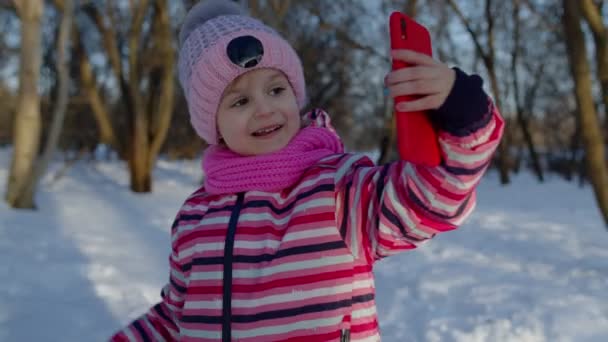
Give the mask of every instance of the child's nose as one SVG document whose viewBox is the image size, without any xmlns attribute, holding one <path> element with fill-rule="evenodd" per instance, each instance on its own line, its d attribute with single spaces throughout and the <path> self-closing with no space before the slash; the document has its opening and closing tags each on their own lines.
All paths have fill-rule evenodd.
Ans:
<svg viewBox="0 0 608 342">
<path fill-rule="evenodd" d="M 272 113 L 273 111 L 271 106 L 267 103 L 263 101 L 259 101 L 256 108 L 256 116 L 263 117 L 272 115 Z"/>
</svg>

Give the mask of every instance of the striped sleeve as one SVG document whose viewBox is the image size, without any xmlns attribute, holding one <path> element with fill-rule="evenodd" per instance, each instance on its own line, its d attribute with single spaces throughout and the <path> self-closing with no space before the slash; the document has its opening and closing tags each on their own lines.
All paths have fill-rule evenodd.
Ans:
<svg viewBox="0 0 608 342">
<path fill-rule="evenodd" d="M 169 281 L 163 288 L 161 292 L 161 301 L 155 305 L 146 313 L 135 320 L 111 337 L 110 341 L 115 342 L 119 342 L 127 341 L 131 342 L 148 341 L 175 341 L 179 340 L 179 327 L 178 323 L 180 319 L 184 303 L 184 297 L 186 290 L 186 279 L 183 270 L 183 264 L 180 259 L 177 247 L 178 238 L 177 237 L 178 227 L 185 221 L 191 219 L 188 215 L 184 215 L 181 210 L 172 226 L 172 252 L 169 257 L 170 272 Z"/>
<path fill-rule="evenodd" d="M 342 237 L 356 257 L 364 256 L 371 260 L 376 260 L 403 251 L 412 249 L 439 233 L 455 229 L 469 216 L 475 205 L 476 198 L 475 189 L 488 166 L 502 136 L 504 122 L 490 101 L 486 113 L 473 131 L 461 136 L 445 132 L 440 132 L 439 139 L 443 154 L 443 164 L 434 168 L 414 165 L 403 161 L 399 161 L 381 166 L 374 166 L 369 160 L 365 162 L 358 158 L 344 158 L 336 175 L 336 185 L 337 221 Z"/>
</svg>

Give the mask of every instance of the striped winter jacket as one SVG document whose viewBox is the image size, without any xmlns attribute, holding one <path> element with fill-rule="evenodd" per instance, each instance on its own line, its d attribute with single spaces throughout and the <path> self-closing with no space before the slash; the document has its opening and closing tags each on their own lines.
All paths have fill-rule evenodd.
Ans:
<svg viewBox="0 0 608 342">
<path fill-rule="evenodd" d="M 170 280 L 162 292 L 162 301 L 113 337 L 113 341 L 239 341 L 248 342 L 271 341 L 379 341 L 380 337 L 375 305 L 372 267 L 375 261 L 387 256 L 414 248 L 439 233 L 455 229 L 471 212 L 475 204 L 475 189 L 502 135 L 503 121 L 490 102 L 488 111 L 474 131 L 462 136 L 442 132 L 439 137 L 445 160 L 440 167 L 430 169 L 400 161 L 377 167 L 367 157 L 356 154 L 344 154 L 327 157 L 305 172 L 300 182 L 292 188 L 275 193 L 253 191 L 227 195 L 209 195 L 201 188 L 185 201 L 172 226 L 172 252 L 170 256 Z"/>
</svg>

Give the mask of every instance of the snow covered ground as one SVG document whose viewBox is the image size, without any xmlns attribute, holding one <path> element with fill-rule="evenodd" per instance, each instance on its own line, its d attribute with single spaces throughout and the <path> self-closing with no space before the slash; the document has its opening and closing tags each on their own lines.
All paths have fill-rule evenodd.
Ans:
<svg viewBox="0 0 608 342">
<path fill-rule="evenodd" d="M 477 210 L 460 230 L 444 234 L 417 250 L 381 261 L 375 268 L 378 306 L 383 341 L 518 341 L 608 341 L 608 233 L 595 206 L 591 190 L 553 178 L 541 186 L 528 174 L 516 175 L 511 186 L 504 188 L 498 185 L 497 175 L 491 172 L 481 183 Z M 198 161 L 177 162 L 159 161 L 154 173 L 154 193 L 145 195 L 132 194 L 128 189 L 128 175 L 124 166 L 117 162 L 81 162 L 71 168 L 57 182 L 45 177 L 37 197 L 40 211 L 13 211 L 0 202 L 0 341 L 104 341 L 116 330 L 159 300 L 159 291 L 168 277 L 169 227 L 183 199 L 195 189 L 200 179 Z M 0 148 L 0 194 L 4 195 L 10 160 L 10 150 Z M 51 176 L 61 168 L 58 162 L 51 166 Z"/>
</svg>

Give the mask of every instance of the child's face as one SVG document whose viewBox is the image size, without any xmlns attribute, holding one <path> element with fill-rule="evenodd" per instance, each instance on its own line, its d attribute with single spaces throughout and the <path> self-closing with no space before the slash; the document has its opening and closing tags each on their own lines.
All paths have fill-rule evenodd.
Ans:
<svg viewBox="0 0 608 342">
<path fill-rule="evenodd" d="M 217 123 L 220 135 L 230 150 L 243 155 L 256 155 L 274 152 L 286 146 L 301 128 L 299 110 L 293 90 L 285 75 L 280 71 L 273 69 L 256 69 L 240 76 L 227 87 L 220 102 L 217 118 Z"/>
</svg>

